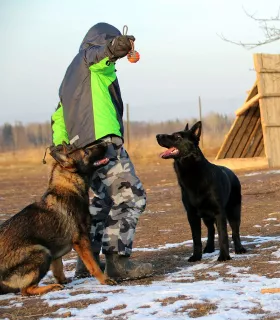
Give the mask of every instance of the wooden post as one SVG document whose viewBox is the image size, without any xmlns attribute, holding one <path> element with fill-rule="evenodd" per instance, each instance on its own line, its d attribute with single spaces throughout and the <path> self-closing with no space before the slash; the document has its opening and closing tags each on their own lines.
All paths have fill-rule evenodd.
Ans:
<svg viewBox="0 0 280 320">
<path fill-rule="evenodd" d="M 199 118 L 202 123 L 202 112 L 201 103 L 201 99 L 199 95 Z M 203 127 L 202 125 L 201 140 L 200 138 L 201 142 L 201 148 L 203 148 Z"/>
<path fill-rule="evenodd" d="M 242 107 L 236 110 L 235 114 L 238 116 L 240 116 L 242 114 L 246 111 L 253 106 L 257 106 L 259 102 L 259 100 L 261 97 L 259 93 L 257 94 L 249 100 L 248 101 L 244 103 Z"/>
<path fill-rule="evenodd" d="M 18 126 L 19 124 L 16 120 L 15 123 L 12 130 L 13 130 L 14 144 L 14 151 L 17 150 L 18 150 L 18 139 L 19 141 L 18 132 Z"/>
<path fill-rule="evenodd" d="M 280 90 L 280 54 L 254 54 L 254 65 L 257 73 L 258 87 L 258 92 L 262 98 L 259 101 L 262 128 L 265 153 L 270 168 L 275 168 L 280 166 L 280 143 L 279 145 L 280 137 L 280 98 L 279 94 Z"/>
<path fill-rule="evenodd" d="M 130 146 L 130 124 L 129 109 L 129 104 L 126 104 L 126 129 L 127 145 L 127 150 L 129 150 Z"/>
</svg>

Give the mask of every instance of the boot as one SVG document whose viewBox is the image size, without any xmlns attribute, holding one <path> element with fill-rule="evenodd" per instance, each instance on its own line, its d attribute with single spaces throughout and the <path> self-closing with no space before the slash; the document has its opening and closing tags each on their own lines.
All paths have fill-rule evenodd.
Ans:
<svg viewBox="0 0 280 320">
<path fill-rule="evenodd" d="M 85 266 L 82 260 L 78 257 L 76 265 L 76 269 L 74 277 L 77 278 L 86 278 L 91 276 L 89 272 Z M 102 271 L 103 273 L 105 269 L 105 263 L 100 261 L 100 258 L 99 253 L 93 253 L 94 258 L 97 263 Z"/>
<path fill-rule="evenodd" d="M 130 261 L 129 257 L 125 256 L 118 255 L 118 253 L 111 253 L 109 254 L 105 254 L 106 260 L 105 275 L 106 273 L 108 277 L 118 281 L 125 280 L 131 280 L 135 279 L 144 278 L 152 275 L 153 271 L 152 263 L 146 263 L 134 262 Z"/>
</svg>

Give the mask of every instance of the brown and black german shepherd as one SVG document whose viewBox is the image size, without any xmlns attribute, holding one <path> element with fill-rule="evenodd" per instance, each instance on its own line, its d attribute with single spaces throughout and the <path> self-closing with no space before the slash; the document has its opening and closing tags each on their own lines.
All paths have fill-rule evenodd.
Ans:
<svg viewBox="0 0 280 320">
<path fill-rule="evenodd" d="M 69 154 L 64 146 L 60 151 L 50 152 L 55 160 L 52 166 L 48 188 L 41 200 L 28 206 L 0 226 L 0 293 L 14 292 L 21 291 L 22 295 L 36 295 L 63 288 L 62 284 L 67 282 L 63 271 L 62 256 L 70 252 L 72 248 L 77 252 L 92 276 L 96 277 L 101 284 L 115 284 L 115 282 L 104 275 L 95 261 L 91 253 L 89 237 L 90 220 L 88 192 L 90 175 L 101 162 L 107 147 L 105 142 L 84 150 L 77 150 Z M 38 287 L 39 282 L 51 268 L 58 283 Z"/>
</svg>

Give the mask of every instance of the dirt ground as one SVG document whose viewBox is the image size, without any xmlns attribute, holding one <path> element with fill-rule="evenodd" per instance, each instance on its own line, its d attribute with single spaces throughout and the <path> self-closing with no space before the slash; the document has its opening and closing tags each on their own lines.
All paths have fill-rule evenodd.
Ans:
<svg viewBox="0 0 280 320">
<path fill-rule="evenodd" d="M 190 229 L 185 212 L 180 199 L 180 193 L 173 170 L 172 161 L 161 161 L 147 164 L 135 163 L 138 174 L 143 183 L 148 195 L 148 202 L 146 211 L 141 217 L 138 225 L 134 244 L 134 248 L 156 248 L 166 244 L 179 243 L 191 239 Z M 274 236 L 279 235 L 280 217 L 280 171 L 271 172 L 265 171 L 257 172 L 252 172 L 237 172 L 242 184 L 243 199 L 241 233 L 242 236 Z M 41 165 L 23 166 L 13 165 L 0 167 L 0 224 L 28 204 L 40 198 L 46 188 L 48 176 L 48 166 Z M 156 276 L 136 282 L 146 284 L 153 280 L 162 278 L 166 274 L 174 271 L 184 265 L 189 264 L 186 259 L 191 255 L 192 250 L 191 246 L 181 246 L 162 251 L 133 252 L 133 259 L 151 261 L 156 268 Z M 263 250 L 263 259 L 253 257 L 257 250 L 264 249 L 266 245 L 257 246 L 249 245 L 247 247 L 252 255 L 251 261 L 237 260 L 228 261 L 232 266 L 238 266 L 242 267 L 250 265 L 252 272 L 270 277 L 280 277 L 277 264 L 266 265 L 267 258 L 270 253 L 270 247 L 274 244 L 270 243 L 266 250 Z M 13 319 L 40 319 L 36 314 L 36 297 L 25 301 L 23 308 L 6 308 L 0 311 L 0 318 Z M 204 314 L 205 307 L 198 306 L 193 317 L 198 317 Z M 43 313 L 47 314 L 56 311 L 54 307 L 50 308 L 46 306 Z M 205 275 L 201 272 L 197 274 L 196 279 L 202 279 Z M 94 302 L 80 301 L 82 307 Z M 263 319 L 278 319 L 271 317 L 264 313 Z M 66 267 L 74 269 L 74 263 Z M 203 226 L 203 237 L 207 236 Z M 208 308 L 216 308 L 209 303 Z M 73 259 L 75 254 L 68 255 Z M 128 283 L 124 285 L 133 285 L 133 282 Z M 220 272 L 224 271 L 221 266 Z"/>
</svg>

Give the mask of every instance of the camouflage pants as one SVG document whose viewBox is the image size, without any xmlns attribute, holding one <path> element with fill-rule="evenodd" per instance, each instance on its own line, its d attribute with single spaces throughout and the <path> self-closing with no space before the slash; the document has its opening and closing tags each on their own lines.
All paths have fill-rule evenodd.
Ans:
<svg viewBox="0 0 280 320">
<path fill-rule="evenodd" d="M 142 185 L 139 179 L 136 175 L 133 165 L 128 155 L 123 146 L 120 146 L 123 142 L 119 142 L 119 147 L 115 144 L 110 144 L 106 156 L 111 160 L 106 166 L 102 167 L 95 172 L 91 181 L 91 187 L 95 195 L 90 206 L 90 212 L 92 216 L 92 220 L 91 235 L 93 252 L 100 252 L 101 248 L 103 253 L 118 252 L 118 254 L 128 256 L 131 254 L 133 241 L 135 233 L 135 229 L 140 215 L 144 210 L 146 205 L 146 195 Z"/>
</svg>

